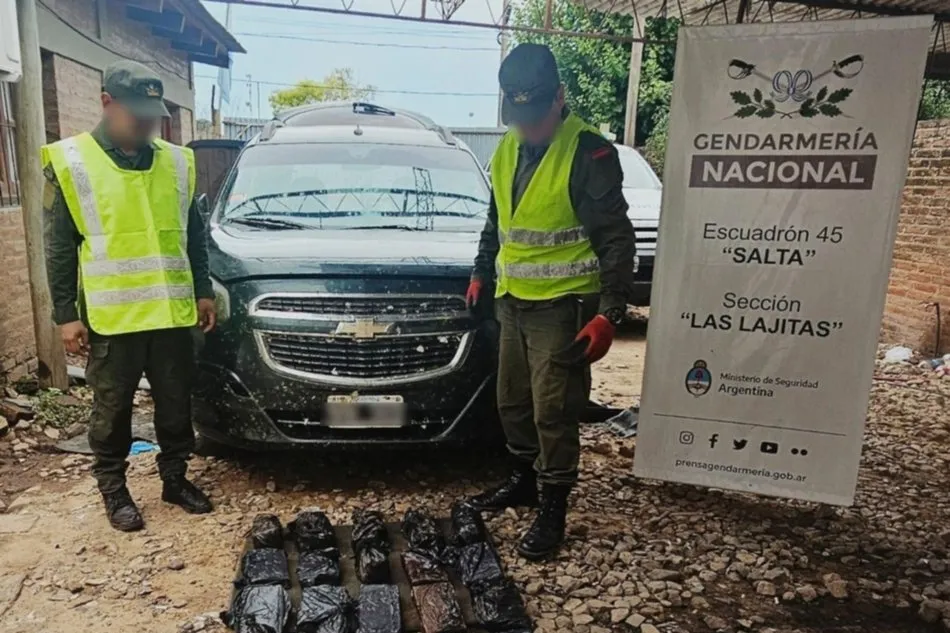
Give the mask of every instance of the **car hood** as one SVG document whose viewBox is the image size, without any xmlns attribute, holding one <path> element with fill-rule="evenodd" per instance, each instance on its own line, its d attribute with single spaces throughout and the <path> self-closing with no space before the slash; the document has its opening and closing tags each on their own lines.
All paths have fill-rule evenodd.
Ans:
<svg viewBox="0 0 950 633">
<path fill-rule="evenodd" d="M 257 230 L 234 226 L 215 225 L 211 228 L 210 237 L 212 273 L 222 279 L 266 275 L 353 274 L 360 271 L 400 274 L 426 266 L 431 274 L 445 274 L 461 268 L 470 270 L 477 251 L 479 232 L 463 233 L 428 231 L 406 231 L 387 229 L 331 230 Z"/>
<path fill-rule="evenodd" d="M 659 220 L 661 208 L 662 190 L 656 189 L 646 189 L 624 188 L 623 193 L 629 207 L 628 216 L 631 220 L 650 220 L 655 222 Z"/>
</svg>

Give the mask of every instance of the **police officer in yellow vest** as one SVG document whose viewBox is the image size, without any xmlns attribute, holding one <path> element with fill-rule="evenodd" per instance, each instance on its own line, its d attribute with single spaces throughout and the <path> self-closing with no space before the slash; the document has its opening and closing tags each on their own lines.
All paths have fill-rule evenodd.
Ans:
<svg viewBox="0 0 950 633">
<path fill-rule="evenodd" d="M 495 153 L 491 166 L 493 196 L 467 297 L 469 304 L 477 304 L 485 287 L 494 281 L 496 315 L 501 327 L 497 392 L 499 411 L 514 464 L 512 475 L 502 485 L 469 499 L 470 504 L 482 510 L 541 505 L 536 518 L 519 545 L 521 555 L 536 560 L 554 553 L 564 538 L 568 494 L 576 481 L 580 447 L 578 422 L 588 399 L 590 384 L 589 365 L 607 354 L 616 326 L 623 317 L 634 268 L 635 238 L 622 191 L 622 172 L 615 148 L 600 133 L 568 110 L 555 59 L 548 47 L 524 43 L 512 50 L 501 66 L 498 77 L 504 97 L 502 115 L 510 128 Z"/>
<path fill-rule="evenodd" d="M 41 153 L 47 180 L 44 197 L 47 269 L 56 320 L 68 353 L 88 352 L 86 376 L 95 396 L 88 437 L 95 457 L 93 468 L 111 526 L 122 531 L 140 530 L 145 523 L 126 486 L 125 471 L 132 441 L 131 418 L 135 391 L 144 371 L 151 385 L 156 433 L 161 450 L 156 460 L 163 483 L 162 499 L 195 514 L 213 510 L 208 497 L 186 478 L 186 461 L 194 447 L 190 405 L 190 383 L 193 370 L 193 327 L 199 325 L 207 333 L 216 325 L 204 225 L 194 203 L 195 171 L 193 151 L 153 138 L 161 118 L 169 115 L 163 101 L 163 83 L 155 73 L 141 64 L 126 61 L 113 64 L 104 73 L 101 122 L 92 133 L 83 133 L 43 147 Z"/>
</svg>

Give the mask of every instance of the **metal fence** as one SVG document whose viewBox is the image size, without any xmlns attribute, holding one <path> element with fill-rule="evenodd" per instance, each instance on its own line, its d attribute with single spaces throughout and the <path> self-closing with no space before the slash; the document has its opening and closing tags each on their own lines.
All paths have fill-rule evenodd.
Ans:
<svg viewBox="0 0 950 633">
<path fill-rule="evenodd" d="M 261 131 L 267 119 L 229 117 L 222 120 L 222 137 L 226 139 L 248 141 Z"/>
<path fill-rule="evenodd" d="M 19 206 L 19 187 L 15 151 L 15 123 L 13 118 L 10 88 L 10 84 L 0 81 L 0 207 Z"/>
<path fill-rule="evenodd" d="M 506 128 L 473 128 L 450 128 L 453 135 L 457 138 L 462 141 L 472 150 L 479 162 L 483 167 L 487 166 L 494 152 L 506 131 Z"/>
</svg>

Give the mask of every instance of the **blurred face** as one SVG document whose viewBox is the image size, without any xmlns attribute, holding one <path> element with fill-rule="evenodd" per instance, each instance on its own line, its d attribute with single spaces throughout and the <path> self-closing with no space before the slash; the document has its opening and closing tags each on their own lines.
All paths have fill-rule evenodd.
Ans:
<svg viewBox="0 0 950 633">
<path fill-rule="evenodd" d="M 130 148 L 143 146 L 149 143 L 155 135 L 158 129 L 159 119 L 152 117 L 144 118 L 133 115 L 126 106 L 113 99 L 111 95 L 104 92 L 102 96 L 103 113 L 109 134 L 115 142 L 124 148 Z"/>
<path fill-rule="evenodd" d="M 558 90 L 556 97 L 549 110 L 542 119 L 531 123 L 513 123 L 516 131 L 524 142 L 530 145 L 544 145 L 552 139 L 561 121 L 561 117 L 565 102 L 565 95 L 563 85 Z"/>
</svg>

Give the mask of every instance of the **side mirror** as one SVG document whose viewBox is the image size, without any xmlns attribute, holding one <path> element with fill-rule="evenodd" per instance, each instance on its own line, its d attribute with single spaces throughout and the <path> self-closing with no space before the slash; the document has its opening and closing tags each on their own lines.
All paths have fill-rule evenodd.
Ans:
<svg viewBox="0 0 950 633">
<path fill-rule="evenodd" d="M 201 193 L 196 199 L 195 203 L 199 214 L 206 223 L 209 221 L 211 213 L 210 203 L 207 194 Z"/>
</svg>

